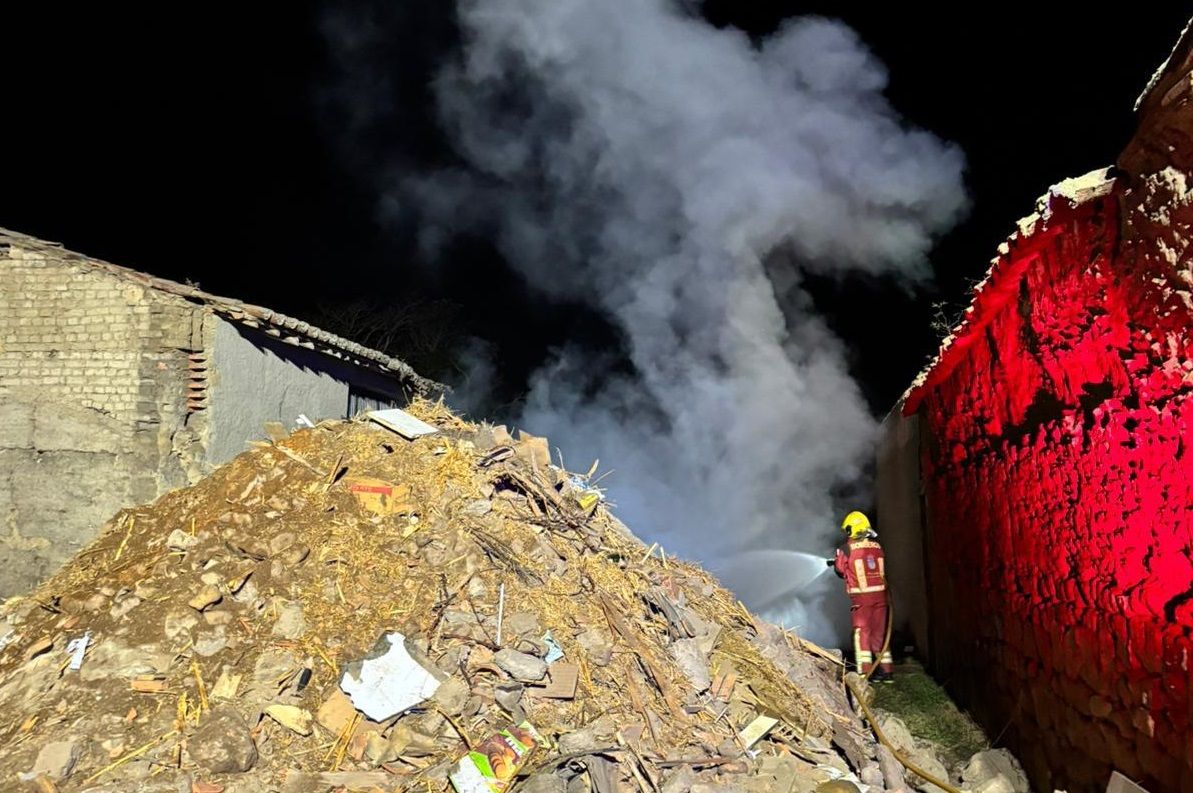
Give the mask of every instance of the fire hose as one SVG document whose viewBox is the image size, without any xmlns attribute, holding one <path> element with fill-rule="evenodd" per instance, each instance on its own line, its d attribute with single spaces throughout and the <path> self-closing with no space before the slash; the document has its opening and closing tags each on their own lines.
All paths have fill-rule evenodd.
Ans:
<svg viewBox="0 0 1193 793">
<path fill-rule="evenodd" d="M 862 694 L 847 677 L 844 682 L 858 704 L 866 720 L 870 725 L 880 743 L 886 747 L 903 767 L 932 784 L 950 793 L 964 793 L 948 782 L 937 778 L 912 762 L 896 747 L 892 744 L 882 731 Z M 868 683 L 878 666 L 878 662 L 889 650 L 893 626 L 893 600 L 888 582 L 886 590 L 887 608 L 887 621 L 883 645 L 878 656 L 863 677 L 863 682 Z"/>
</svg>

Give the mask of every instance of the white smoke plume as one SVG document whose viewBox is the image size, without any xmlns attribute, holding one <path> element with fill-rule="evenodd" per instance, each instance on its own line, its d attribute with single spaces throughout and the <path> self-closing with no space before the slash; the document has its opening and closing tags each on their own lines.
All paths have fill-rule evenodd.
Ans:
<svg viewBox="0 0 1193 793">
<path fill-rule="evenodd" d="M 801 288 L 801 273 L 858 271 L 922 277 L 932 240 L 957 221 L 965 206 L 960 151 L 902 122 L 883 96 L 887 72 L 847 26 L 820 18 L 794 19 L 760 43 L 735 30 L 714 28 L 679 5 L 659 0 L 459 0 L 458 11 L 465 42 L 459 58 L 444 68 L 436 86 L 443 123 L 470 169 L 419 181 L 416 194 L 440 222 L 428 224 L 428 239 L 463 223 L 482 222 L 528 285 L 550 297 L 589 301 L 622 331 L 634 371 L 611 368 L 601 355 L 560 340 L 557 358 L 536 375 L 519 426 L 549 437 L 575 469 L 597 457 L 616 470 L 606 483 L 619 514 L 638 535 L 712 568 L 749 603 L 827 642 L 832 631 L 807 608 L 814 591 L 794 592 L 805 572 L 790 550 L 829 556 L 843 506 L 832 495 L 858 480 L 871 451 L 876 425 L 845 365 L 844 351 Z M 891 317 L 893 343 L 897 343 L 898 319 Z"/>
</svg>

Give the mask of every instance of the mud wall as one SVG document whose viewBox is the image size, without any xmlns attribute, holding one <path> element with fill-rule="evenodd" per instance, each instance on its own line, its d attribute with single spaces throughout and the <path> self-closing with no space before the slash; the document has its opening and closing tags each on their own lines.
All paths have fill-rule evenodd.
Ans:
<svg viewBox="0 0 1193 793">
<path fill-rule="evenodd" d="M 877 529 L 887 557 L 887 574 L 894 605 L 894 629 L 896 638 L 911 638 L 918 656 L 925 659 L 930 656 L 927 582 L 924 567 L 924 524 L 921 506 L 921 483 L 919 459 L 919 419 L 917 415 L 903 416 L 898 405 L 883 421 L 877 449 L 876 504 Z"/>
</svg>

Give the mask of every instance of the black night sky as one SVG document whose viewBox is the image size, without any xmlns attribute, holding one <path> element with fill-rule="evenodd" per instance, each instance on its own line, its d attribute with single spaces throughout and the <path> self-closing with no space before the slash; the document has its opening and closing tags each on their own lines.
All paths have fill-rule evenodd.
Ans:
<svg viewBox="0 0 1193 793">
<path fill-rule="evenodd" d="M 168 15 L 100 6 L 9 17 L 4 27 L 0 226 L 61 242 L 75 250 L 308 318 L 360 297 L 435 306 L 450 313 L 462 332 L 494 341 L 503 378 L 501 400 L 513 399 L 548 347 L 566 337 L 611 334 L 599 319 L 570 306 L 546 305 L 527 293 L 483 239 L 460 244 L 436 274 L 418 265 L 411 234 L 378 222 L 376 194 L 367 176 L 373 155 L 386 158 L 375 166 L 420 168 L 451 163 L 454 156 L 435 124 L 427 82 L 457 42 L 451 4 L 395 1 L 366 10 L 384 33 L 378 53 L 393 81 L 379 89 L 390 99 L 385 117 L 368 131 L 368 146 L 351 150 L 336 134 L 343 110 L 327 99 L 331 84 L 354 78 L 339 71 L 319 26 L 327 11 L 320 3 L 295 2 L 274 7 L 173 6 Z M 906 119 L 962 146 L 967 156 L 972 213 L 933 254 L 936 283 L 911 296 L 888 282 L 854 279 L 814 284 L 818 305 L 852 349 L 851 363 L 875 412 L 884 412 L 937 347 L 933 303 L 964 304 L 967 285 L 982 274 L 996 247 L 1049 184 L 1111 163 L 1133 130 L 1132 103 L 1176 39 L 1189 13 L 1175 3 L 1131 7 L 1084 4 L 1064 13 L 1042 5 L 965 4 L 930 13 L 899 4 L 861 10 L 862 4 L 706 0 L 702 11 L 711 22 L 763 36 L 787 16 L 812 13 L 838 17 L 853 27 L 891 70 L 889 97 Z M 444 359 L 415 362 L 443 378 Z"/>
</svg>

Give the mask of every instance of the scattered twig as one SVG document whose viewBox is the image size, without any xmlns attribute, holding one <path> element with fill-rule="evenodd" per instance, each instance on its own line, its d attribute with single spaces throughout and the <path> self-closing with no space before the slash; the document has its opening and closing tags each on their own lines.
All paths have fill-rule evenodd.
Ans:
<svg viewBox="0 0 1193 793">
<path fill-rule="evenodd" d="M 199 673 L 199 662 L 195 659 L 191 657 L 191 671 L 194 675 L 194 681 L 199 690 L 199 712 L 203 713 L 211 709 L 208 703 L 208 687 L 204 686 L 202 673 Z"/>
<path fill-rule="evenodd" d="M 326 475 L 305 459 L 296 453 L 281 445 L 275 444 L 272 448 L 281 452 L 286 456 L 303 466 L 321 478 Z"/>
<path fill-rule="evenodd" d="M 91 783 L 103 775 L 122 766 L 133 759 L 147 752 L 156 745 L 177 733 L 177 730 L 172 730 L 127 753 L 117 760 L 101 769 L 91 776 L 84 780 L 83 785 Z"/>
<path fill-rule="evenodd" d="M 502 633 L 504 612 L 505 600 L 505 585 L 503 581 L 499 587 L 499 594 L 496 632 L 497 630 L 496 644 L 500 647 L 502 644 Z"/>
<path fill-rule="evenodd" d="M 445 718 L 459 736 L 463 741 L 468 749 L 472 751 L 476 746 L 468 734 L 460 724 L 443 708 L 436 705 L 435 708 L 438 713 Z"/>
<path fill-rule="evenodd" d="M 134 527 L 136 516 L 130 516 L 128 528 L 119 546 L 113 559 L 113 562 L 119 561 L 126 547 Z"/>
</svg>

